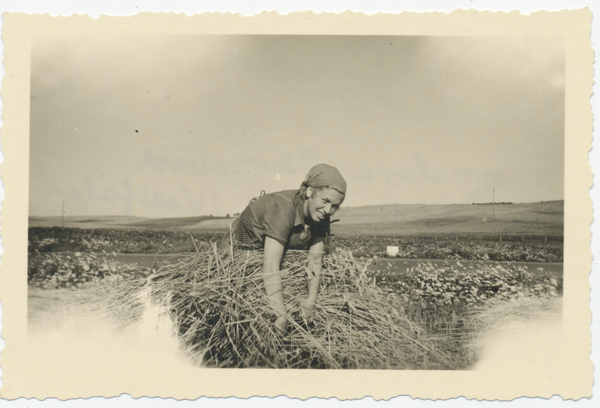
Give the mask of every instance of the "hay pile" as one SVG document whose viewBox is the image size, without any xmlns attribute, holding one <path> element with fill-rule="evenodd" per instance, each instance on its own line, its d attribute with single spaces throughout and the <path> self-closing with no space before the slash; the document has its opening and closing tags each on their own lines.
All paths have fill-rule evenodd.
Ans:
<svg viewBox="0 0 600 408">
<path fill-rule="evenodd" d="M 166 307 L 176 328 L 181 346 L 188 355 L 199 364 L 211 367 L 333 368 L 370 369 L 411 369 L 422 368 L 437 369 L 452 368 L 452 364 L 431 337 L 420 327 L 406 318 L 397 295 L 384 292 L 366 278 L 367 266 L 354 260 L 350 251 L 339 249 L 324 256 L 323 273 L 317 305 L 311 316 L 303 316 L 299 301 L 307 297 L 307 252 L 287 251 L 281 266 L 285 302 L 288 309 L 290 324 L 286 335 L 279 334 L 273 325 L 274 317 L 269 307 L 263 283 L 263 255 L 261 251 L 241 251 L 233 253 L 218 253 L 214 248 L 188 256 L 175 264 L 165 264 L 146 280 L 146 291 L 149 284 L 152 302 Z M 120 281 L 105 290 L 104 300 L 110 291 L 113 314 L 123 322 L 135 320 L 142 312 L 134 299 L 143 286 L 141 283 Z"/>
</svg>

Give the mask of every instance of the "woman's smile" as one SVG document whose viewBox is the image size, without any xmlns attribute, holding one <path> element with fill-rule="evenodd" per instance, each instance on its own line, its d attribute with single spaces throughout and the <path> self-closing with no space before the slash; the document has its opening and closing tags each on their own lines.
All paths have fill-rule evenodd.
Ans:
<svg viewBox="0 0 600 408">
<path fill-rule="evenodd" d="M 344 200 L 344 195 L 339 193 L 337 190 L 329 188 L 327 189 L 312 189 L 310 197 L 305 201 L 304 216 L 311 219 L 315 222 L 320 222 L 328 216 L 334 214 Z"/>
</svg>

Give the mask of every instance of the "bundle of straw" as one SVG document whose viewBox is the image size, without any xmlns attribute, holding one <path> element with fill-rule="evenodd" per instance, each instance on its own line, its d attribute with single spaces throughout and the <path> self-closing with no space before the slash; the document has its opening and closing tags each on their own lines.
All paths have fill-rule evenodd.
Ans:
<svg viewBox="0 0 600 408">
<path fill-rule="evenodd" d="M 163 305 L 169 310 L 183 350 L 200 365 L 214 367 L 337 368 L 379 369 L 392 368 L 451 368 L 449 361 L 422 329 L 405 316 L 397 297 L 385 293 L 366 279 L 367 265 L 356 262 L 350 251 L 339 249 L 324 256 L 323 276 L 317 305 L 311 316 L 305 316 L 299 302 L 307 296 L 307 253 L 300 251 L 287 251 L 280 269 L 290 324 L 286 335 L 282 335 L 273 325 L 274 319 L 263 284 L 263 255 L 261 251 L 244 251 L 220 253 L 214 248 L 190 256 L 173 264 L 164 264 L 146 281 L 151 288 L 152 302 Z M 132 298 L 132 285 L 124 285 L 121 281 L 122 294 L 113 298 L 117 302 Z M 129 300 L 127 308 L 133 319 L 140 313 Z M 115 313 L 123 319 L 125 312 Z"/>
<path fill-rule="evenodd" d="M 218 252 L 214 247 L 162 265 L 147 278 L 104 279 L 92 292 L 96 301 L 88 300 L 88 306 L 104 310 L 125 330 L 139 322 L 149 302 L 165 308 L 174 324 L 181 348 L 196 364 L 208 367 L 336 368 L 365 369 L 451 369 L 456 367 L 441 341 L 407 318 L 398 295 L 382 291 L 367 277 L 368 264 L 355 260 L 349 250 L 339 248 L 323 257 L 323 272 L 317 305 L 311 315 L 305 316 L 299 302 L 307 297 L 307 275 L 308 257 L 305 251 L 287 251 L 280 268 L 289 321 L 288 334 L 281 334 L 274 326 L 275 317 L 269 305 L 263 281 L 263 251 Z"/>
</svg>

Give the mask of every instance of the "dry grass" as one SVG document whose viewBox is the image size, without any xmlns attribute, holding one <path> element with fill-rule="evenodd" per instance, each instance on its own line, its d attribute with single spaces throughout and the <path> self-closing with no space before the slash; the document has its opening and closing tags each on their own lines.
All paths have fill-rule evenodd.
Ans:
<svg viewBox="0 0 600 408">
<path fill-rule="evenodd" d="M 176 327 L 181 347 L 198 364 L 213 367 L 333 368 L 374 369 L 442 369 L 455 368 L 452 356 L 443 351 L 443 342 L 407 318 L 397 296 L 383 291 L 366 278 L 367 265 L 354 260 L 350 251 L 338 249 L 324 257 L 324 269 L 327 273 L 321 284 L 319 301 L 313 314 L 308 317 L 301 312 L 300 301 L 307 296 L 307 253 L 299 251 L 288 251 L 281 266 L 285 297 L 289 312 L 290 326 L 286 335 L 278 333 L 273 324 L 274 318 L 269 308 L 263 282 L 262 251 L 241 251 L 233 253 L 217 253 L 215 248 L 192 255 L 174 264 L 165 264 L 146 281 L 116 281 L 103 284 L 98 296 L 110 306 L 112 315 L 125 326 L 139 318 L 143 312 L 138 294 L 149 287 L 152 301 L 167 308 Z"/>
</svg>

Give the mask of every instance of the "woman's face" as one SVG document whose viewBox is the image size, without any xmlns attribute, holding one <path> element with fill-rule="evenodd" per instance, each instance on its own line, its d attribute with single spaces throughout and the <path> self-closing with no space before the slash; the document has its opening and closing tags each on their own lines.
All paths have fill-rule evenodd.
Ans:
<svg viewBox="0 0 600 408">
<path fill-rule="evenodd" d="M 342 203 L 345 196 L 336 190 L 330 188 L 324 189 L 314 189 L 310 187 L 307 190 L 307 195 L 310 197 L 305 200 L 304 207 L 304 216 L 311 219 L 316 222 L 319 222 L 324 219 L 327 215 L 331 215 L 337 211 Z"/>
</svg>

